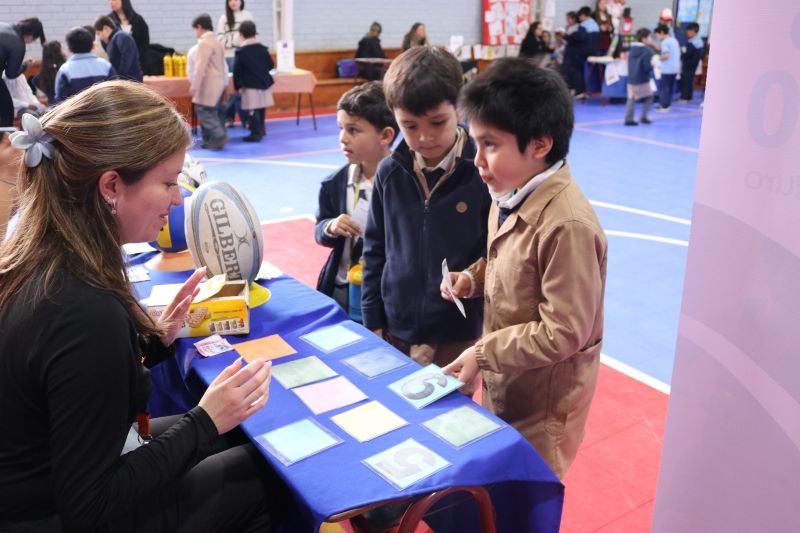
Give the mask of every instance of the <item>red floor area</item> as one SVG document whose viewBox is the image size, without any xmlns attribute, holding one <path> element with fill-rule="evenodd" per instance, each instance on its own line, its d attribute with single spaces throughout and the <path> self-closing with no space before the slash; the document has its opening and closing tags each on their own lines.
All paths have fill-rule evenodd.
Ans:
<svg viewBox="0 0 800 533">
<path fill-rule="evenodd" d="M 561 533 L 647 533 L 650 527 L 669 396 L 602 364 L 599 383 L 590 414 L 585 440 L 577 457 L 564 480 L 566 494 Z M 309 220 L 297 220 L 263 225 L 266 248 L 265 258 L 290 275 L 312 287 L 316 286 L 317 277 L 331 250 L 316 245 L 313 236 L 314 223 Z"/>
</svg>

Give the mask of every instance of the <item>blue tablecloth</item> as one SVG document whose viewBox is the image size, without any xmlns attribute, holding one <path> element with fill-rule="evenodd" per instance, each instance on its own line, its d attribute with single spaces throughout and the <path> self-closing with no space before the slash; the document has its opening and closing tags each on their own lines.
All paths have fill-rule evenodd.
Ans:
<svg viewBox="0 0 800 533">
<path fill-rule="evenodd" d="M 331 421 L 330 417 L 350 409 L 353 405 L 313 417 L 322 425 L 343 439 L 344 443 L 287 467 L 265 450 L 259 447 L 272 466 L 292 489 L 296 504 L 282 529 L 288 532 L 316 531 L 329 516 L 371 503 L 430 492 L 451 486 L 484 485 L 489 489 L 497 515 L 498 532 L 559 532 L 564 487 L 538 454 L 515 429 L 507 427 L 458 451 L 422 427 L 420 423 L 465 404 L 476 405 L 460 393 L 454 393 L 418 411 L 389 389 L 387 385 L 419 369 L 415 364 L 372 380 L 365 379 L 339 361 L 387 343 L 351 320 L 331 299 L 284 275 L 262 284 L 272 292 L 271 299 L 262 306 L 251 310 L 251 333 L 246 336 L 227 336 L 232 344 L 278 333 L 299 353 L 274 361 L 278 364 L 315 354 L 362 390 L 370 399 L 377 400 L 408 421 L 409 425 L 361 444 Z M 181 413 L 195 406 L 206 386 L 238 356 L 234 351 L 208 358 L 199 357 L 192 344 L 199 339 L 180 339 L 176 357 L 152 369 L 153 385 L 150 407 L 153 417 Z M 409 438 L 413 438 L 451 462 L 452 466 L 399 492 L 360 462 Z M 241 425 L 251 438 L 314 414 L 294 394 L 273 380 L 268 405 Z M 438 533 L 479 531 L 476 506 L 462 494 L 453 494 L 434 509 L 443 509 L 427 517 L 426 522 Z M 345 324 L 367 338 L 330 354 L 325 354 L 298 338 L 302 335 L 335 324 Z M 134 284 L 141 297 L 149 296 L 151 285 L 182 282 L 189 274 L 150 272 L 151 281 Z M 153 255 L 136 258 L 135 263 L 143 263 Z"/>
</svg>

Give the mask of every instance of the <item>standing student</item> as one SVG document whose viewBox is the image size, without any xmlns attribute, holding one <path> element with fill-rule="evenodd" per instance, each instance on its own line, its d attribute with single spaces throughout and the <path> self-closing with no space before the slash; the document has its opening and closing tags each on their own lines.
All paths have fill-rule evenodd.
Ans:
<svg viewBox="0 0 800 533">
<path fill-rule="evenodd" d="M 567 26 L 565 30 L 561 32 L 561 38 L 563 41 L 563 52 L 561 55 L 561 72 L 563 77 L 571 91 L 571 94 L 575 95 L 575 86 L 576 86 L 574 69 L 575 67 L 574 60 L 579 51 L 580 45 L 578 41 L 571 41 L 570 37 L 577 31 L 578 25 L 577 13 L 573 11 L 569 11 L 565 16 Z M 581 72 L 581 81 L 584 75 Z M 559 33 L 557 29 L 556 33 Z"/>
<path fill-rule="evenodd" d="M 140 63 L 136 43 L 131 35 L 121 30 L 109 16 L 99 16 L 95 21 L 93 26 L 101 41 L 105 46 L 110 62 L 121 79 L 143 82 L 143 73 Z"/>
<path fill-rule="evenodd" d="M 542 64 L 550 54 L 549 46 L 544 42 L 543 35 L 543 29 L 540 22 L 534 22 L 529 28 L 527 33 L 520 46 L 519 56 L 524 58 L 531 59 L 538 65 Z"/>
<path fill-rule="evenodd" d="M 426 30 L 424 24 L 418 22 L 418 23 L 413 24 L 409 32 L 404 36 L 401 48 L 403 52 L 414 46 L 428 46 L 429 44 L 426 34 Z"/>
<path fill-rule="evenodd" d="M 658 23 L 651 27 L 650 28 L 652 34 L 655 35 L 655 29 L 660 26 L 666 26 L 669 32 L 669 36 L 675 37 L 673 25 L 674 18 L 672 9 L 668 8 L 664 8 L 660 13 Z M 660 40 L 653 38 L 651 46 L 657 53 L 661 52 Z"/>
<path fill-rule="evenodd" d="M 8 79 L 14 79 L 23 74 L 32 60 L 24 61 L 26 46 L 38 39 L 42 45 L 46 44 L 42 24 L 38 18 L 29 18 L 12 25 L 0 22 L 0 74 L 4 73 Z M 0 127 L 9 127 L 13 125 L 15 115 L 12 99 L 5 84 L 0 82 Z"/>
<path fill-rule="evenodd" d="M 55 97 L 56 89 L 55 82 L 57 73 L 66 60 L 66 54 L 59 41 L 47 41 L 42 48 L 42 57 L 40 71 L 31 80 L 33 85 L 48 97 L 48 106 L 53 106 L 56 102 Z"/>
<path fill-rule="evenodd" d="M 634 120 L 635 105 L 637 101 L 643 101 L 643 109 L 640 122 L 644 124 L 651 124 L 647 115 L 654 98 L 651 85 L 652 59 L 655 52 L 652 47 L 652 41 L 650 29 L 642 28 L 636 32 L 636 42 L 632 43 L 628 54 L 628 72 L 627 87 L 628 97 L 626 107 L 625 126 L 635 126 L 639 124 Z"/>
<path fill-rule="evenodd" d="M 393 61 L 384 79 L 384 89 L 388 106 L 392 109 L 404 139 L 379 166 L 370 204 L 370 212 L 364 239 L 362 297 L 363 323 L 420 364 L 446 365 L 480 337 L 482 324 L 482 302 L 478 300 L 465 301 L 465 318 L 454 305 L 439 298 L 439 283 L 444 259 L 453 270 L 462 270 L 485 255 L 487 219 L 491 199 L 472 161 L 475 153 L 474 143 L 457 121 L 455 102 L 463 84 L 461 65 L 453 54 L 438 48 L 421 46 L 409 49 Z"/>
<path fill-rule="evenodd" d="M 72 55 L 61 67 L 56 76 L 56 84 L 55 102 L 62 102 L 95 84 L 118 78 L 117 74 L 110 62 L 99 58 L 92 53 L 93 40 L 91 34 L 82 26 L 71 29 L 66 38 L 67 45 Z"/>
<path fill-rule="evenodd" d="M 658 84 L 659 102 L 660 106 L 655 109 L 661 112 L 670 112 L 673 92 L 676 79 L 679 72 L 681 63 L 680 58 L 680 47 L 679 43 L 675 37 L 670 36 L 668 26 L 661 25 L 656 28 L 655 33 L 656 38 L 660 41 L 660 56 L 662 64 L 662 74 Z"/>
<path fill-rule="evenodd" d="M 102 45 L 98 46 L 97 43 L 97 36 L 96 31 L 92 25 L 83 25 L 83 27 L 89 31 L 92 37 L 92 47 L 91 52 L 98 57 L 105 60 L 108 60 L 108 56 Z"/>
<path fill-rule="evenodd" d="M 680 83 L 681 91 L 681 95 L 678 102 L 685 103 L 691 103 L 693 100 L 694 88 L 694 78 L 699 64 L 702 59 L 705 46 L 703 40 L 698 34 L 700 29 L 699 24 L 695 23 L 689 23 L 685 30 L 688 41 L 681 56 L 682 65 L 681 70 L 681 79 Z"/>
<path fill-rule="evenodd" d="M 201 126 L 204 142 L 200 144 L 203 149 L 219 150 L 229 141 L 224 124 L 224 110 L 222 103 L 227 85 L 223 79 L 226 66 L 223 46 L 215 37 L 210 16 L 204 13 L 195 16 L 192 22 L 192 27 L 198 39 L 197 50 L 194 58 L 193 77 L 190 87 L 192 98 Z"/>
<path fill-rule="evenodd" d="M 323 181 L 320 188 L 318 209 L 316 215 L 315 240 L 320 245 L 333 249 L 319 277 L 317 290 L 333 298 L 345 311 L 349 311 L 349 297 L 348 270 L 360 260 L 363 248 L 363 229 L 350 218 L 361 202 L 369 204 L 379 163 L 391 154 L 391 146 L 398 132 L 396 120 L 387 105 L 381 82 L 373 81 L 349 90 L 340 99 L 337 105 L 337 123 L 340 129 L 339 142 L 348 163 Z"/>
<path fill-rule="evenodd" d="M 130 0 L 109 0 L 109 5 L 112 11 L 108 15 L 122 31 L 130 35 L 133 39 L 136 46 L 138 59 L 142 72 L 144 72 L 150 43 L 149 28 L 143 17 L 136 12 L 133 8 Z"/>
<path fill-rule="evenodd" d="M 266 108 L 275 104 L 270 88 L 274 82 L 269 71 L 274 68 L 274 62 L 267 47 L 257 42 L 256 25 L 251 21 L 243 21 L 240 25 L 241 46 L 236 51 L 233 71 L 234 85 L 235 89 L 241 92 L 242 109 L 249 112 L 248 125 L 251 133 L 243 138 L 243 142 L 257 142 L 262 140 Z"/>
<path fill-rule="evenodd" d="M 598 378 L 603 334 L 604 300 L 608 248 L 607 239 L 592 206 L 572 176 L 566 157 L 574 122 L 573 104 L 567 89 L 555 73 L 534 66 L 519 59 L 500 59 L 466 86 L 458 105 L 459 115 L 470 121 L 470 132 L 478 143 L 475 164 L 495 199 L 489 214 L 488 255 L 463 271 L 449 274 L 457 297 L 484 297 L 484 326 L 482 338 L 443 371 L 469 383 L 483 373 L 483 406 L 517 429 L 539 453 L 559 478 L 563 478 L 575 457 L 582 440 Z M 442 298 L 450 299 L 443 279 L 440 289 Z"/>
<path fill-rule="evenodd" d="M 216 32 L 217 37 L 223 45 L 228 68 L 232 73 L 236 49 L 243 43 L 239 31 L 241 23 L 245 21 L 254 21 L 252 14 L 244 8 L 244 0 L 225 0 L 225 12 L 218 20 Z M 237 114 L 239 115 L 242 126 L 246 125 L 247 113 L 243 112 L 241 105 L 241 96 L 236 93 L 231 93 L 225 111 L 225 127 L 232 127 Z"/>
<path fill-rule="evenodd" d="M 578 11 L 577 16 L 579 23 L 576 29 L 566 37 L 568 43 L 574 47 L 574 54 L 572 57 L 572 88 L 575 93 L 575 98 L 584 98 L 586 90 L 585 67 L 588 57 L 593 56 L 597 54 L 600 40 L 600 29 L 597 23 L 592 17 L 592 11 L 588 6 L 584 6 Z"/>
</svg>

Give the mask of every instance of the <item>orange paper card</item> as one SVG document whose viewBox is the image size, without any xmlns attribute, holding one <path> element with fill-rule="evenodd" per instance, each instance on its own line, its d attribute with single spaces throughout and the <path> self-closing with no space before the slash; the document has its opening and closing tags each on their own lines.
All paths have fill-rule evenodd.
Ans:
<svg viewBox="0 0 800 533">
<path fill-rule="evenodd" d="M 234 345 L 234 348 L 246 361 L 251 362 L 260 358 L 271 360 L 298 353 L 288 344 L 278 334 Z"/>
</svg>

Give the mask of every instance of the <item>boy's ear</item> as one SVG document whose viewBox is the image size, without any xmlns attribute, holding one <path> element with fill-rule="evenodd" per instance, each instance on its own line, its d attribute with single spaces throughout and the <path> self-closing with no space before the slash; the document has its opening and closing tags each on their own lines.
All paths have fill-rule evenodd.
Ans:
<svg viewBox="0 0 800 533">
<path fill-rule="evenodd" d="M 553 139 L 549 136 L 544 136 L 537 139 L 532 139 L 527 146 L 525 153 L 534 159 L 541 160 L 545 159 L 546 157 L 552 149 L 553 145 Z"/>
<path fill-rule="evenodd" d="M 395 130 L 391 127 L 387 126 L 381 130 L 380 135 L 380 141 L 379 141 L 381 145 L 390 146 L 395 138 Z"/>
</svg>

